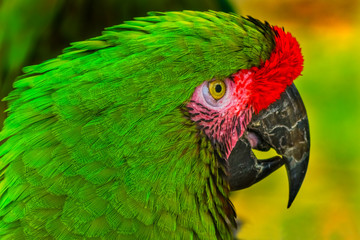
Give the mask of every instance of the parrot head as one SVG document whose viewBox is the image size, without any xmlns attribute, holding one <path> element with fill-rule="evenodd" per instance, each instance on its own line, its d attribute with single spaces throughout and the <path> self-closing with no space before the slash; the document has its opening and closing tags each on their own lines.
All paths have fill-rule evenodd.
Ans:
<svg viewBox="0 0 360 240">
<path fill-rule="evenodd" d="M 229 181 L 231 190 L 238 190 L 248 187 L 264 178 L 284 164 L 288 173 L 290 192 L 288 206 L 289 208 L 298 192 L 305 176 L 309 158 L 309 149 L 310 145 L 308 121 L 305 108 L 300 96 L 293 82 L 301 73 L 303 68 L 303 59 L 299 45 L 295 38 L 289 33 L 275 26 L 271 27 L 274 34 L 274 48 L 269 59 L 262 62 L 260 66 L 238 71 L 225 79 L 214 79 L 204 82 L 196 88 L 187 106 L 192 120 L 197 123 L 214 145 L 218 146 L 220 152 L 227 161 L 229 168 Z M 280 155 L 266 160 L 258 160 L 251 149 L 255 149 L 267 152 L 271 147 Z"/>
</svg>

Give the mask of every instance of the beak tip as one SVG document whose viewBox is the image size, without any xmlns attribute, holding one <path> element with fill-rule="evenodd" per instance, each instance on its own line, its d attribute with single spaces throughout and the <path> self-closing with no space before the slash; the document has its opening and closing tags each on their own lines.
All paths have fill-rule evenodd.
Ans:
<svg viewBox="0 0 360 240">
<path fill-rule="evenodd" d="M 309 156 L 308 151 L 303 158 L 299 161 L 292 159 L 288 161 L 285 164 L 288 173 L 289 189 L 289 198 L 287 208 L 290 208 L 301 187 L 305 177 L 307 171 Z"/>
<path fill-rule="evenodd" d="M 298 192 L 302 184 L 302 180 L 300 183 L 295 185 L 294 187 L 294 185 L 290 185 L 289 196 L 289 198 L 287 208 L 290 208 L 297 195 Z"/>
<path fill-rule="evenodd" d="M 290 208 L 297 194 L 297 191 L 294 191 L 290 190 L 288 203 L 287 208 Z"/>
</svg>

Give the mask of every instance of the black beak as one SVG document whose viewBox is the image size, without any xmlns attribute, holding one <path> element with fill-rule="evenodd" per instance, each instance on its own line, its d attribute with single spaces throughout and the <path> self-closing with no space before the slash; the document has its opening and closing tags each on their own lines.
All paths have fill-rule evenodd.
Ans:
<svg viewBox="0 0 360 240">
<path fill-rule="evenodd" d="M 289 196 L 288 207 L 290 207 L 298 192 L 304 179 L 308 165 L 310 145 L 309 126 L 305 108 L 301 98 L 294 84 L 293 84 L 282 93 L 281 98 L 266 109 L 261 111 L 258 115 L 254 115 L 247 128 L 247 130 L 239 140 L 230 155 L 228 160 L 230 173 L 229 180 L 231 190 L 238 190 L 248 187 L 266 177 L 284 164 L 287 170 L 289 183 Z M 272 148 L 280 155 L 266 160 L 258 160 L 251 150 L 252 148 L 263 151 L 266 151 Z"/>
</svg>

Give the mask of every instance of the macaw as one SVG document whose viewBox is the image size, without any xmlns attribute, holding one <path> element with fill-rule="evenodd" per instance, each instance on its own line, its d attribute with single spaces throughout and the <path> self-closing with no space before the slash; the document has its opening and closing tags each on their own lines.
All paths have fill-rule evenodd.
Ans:
<svg viewBox="0 0 360 240">
<path fill-rule="evenodd" d="M 0 135 L 0 213 L 0 239 L 231 239 L 236 223 L 236 215 L 229 197 L 229 192 L 251 186 L 285 164 L 288 173 L 290 193 L 288 207 L 292 203 L 304 179 L 309 157 L 309 129 L 305 107 L 293 82 L 303 71 L 303 59 L 299 45 L 295 38 L 283 29 L 252 18 L 214 11 L 204 12 L 185 11 L 181 12 L 151 12 L 147 17 L 140 17 L 106 29 L 101 36 L 74 43 L 58 57 L 24 69 L 25 73 L 14 82 L 14 89 L 5 99 L 9 104 L 7 117 Z M 267 150 L 274 148 L 279 155 L 266 160 L 258 160 L 251 149 Z"/>
</svg>

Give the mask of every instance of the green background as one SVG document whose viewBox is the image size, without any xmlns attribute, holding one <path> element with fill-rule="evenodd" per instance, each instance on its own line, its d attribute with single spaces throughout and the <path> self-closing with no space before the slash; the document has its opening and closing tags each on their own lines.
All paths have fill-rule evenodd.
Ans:
<svg viewBox="0 0 360 240">
<path fill-rule="evenodd" d="M 236 12 L 242 15 L 249 15 L 274 25 L 283 26 L 297 38 L 302 48 L 305 61 L 303 75 L 295 81 L 307 109 L 310 123 L 311 139 L 311 150 L 309 168 L 303 185 L 291 208 L 286 210 L 288 191 L 287 176 L 284 168 L 252 187 L 232 194 L 232 199 L 240 220 L 243 224 L 238 236 L 242 239 L 360 239 L 360 127 L 360 53 L 360 2 L 356 0 L 278 0 L 199 0 L 195 1 L 185 0 L 108 0 L 104 1 L 86 0 L 0 0 L 0 98 L 4 97 L 11 89 L 12 82 L 21 72 L 21 68 L 27 65 L 36 64 L 60 54 L 62 49 L 72 42 L 99 35 L 104 27 L 120 23 L 135 16 L 143 16 L 149 10 L 205 10 L 210 9 Z M 0 103 L 0 126 L 4 116 L 5 103 Z M 256 152 L 259 158 L 275 154 Z"/>
</svg>

